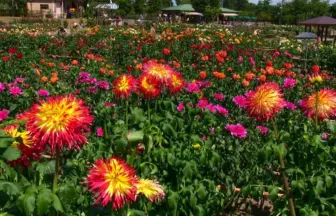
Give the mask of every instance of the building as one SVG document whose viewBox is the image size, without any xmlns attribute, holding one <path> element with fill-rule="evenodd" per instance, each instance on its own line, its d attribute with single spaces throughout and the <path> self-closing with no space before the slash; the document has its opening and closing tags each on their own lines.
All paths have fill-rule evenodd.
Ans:
<svg viewBox="0 0 336 216">
<path fill-rule="evenodd" d="M 81 4 L 79 1 L 73 0 L 27 0 L 27 8 L 28 14 L 32 15 L 33 16 L 38 16 L 54 18 L 68 18 L 72 16 L 76 13 L 82 10 Z"/>
</svg>

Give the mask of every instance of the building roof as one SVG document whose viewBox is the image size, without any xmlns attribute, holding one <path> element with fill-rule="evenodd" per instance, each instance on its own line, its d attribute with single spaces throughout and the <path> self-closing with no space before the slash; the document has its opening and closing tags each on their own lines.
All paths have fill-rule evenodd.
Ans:
<svg viewBox="0 0 336 216">
<path fill-rule="evenodd" d="M 317 37 L 317 35 L 311 32 L 304 32 L 296 36 L 296 39 L 316 39 Z"/>
<path fill-rule="evenodd" d="M 195 11 L 191 4 L 184 4 L 176 6 L 175 6 L 162 9 L 162 11 L 184 11 L 195 12 Z"/>
<path fill-rule="evenodd" d="M 175 6 L 162 9 L 162 11 L 172 11 L 189 12 L 195 12 L 195 10 L 192 5 L 193 4 L 183 4 Z M 238 11 L 233 10 L 226 8 L 220 8 L 222 13 L 238 13 Z"/>
<path fill-rule="evenodd" d="M 221 12 L 224 13 L 238 13 L 238 11 L 233 10 L 226 8 L 221 8 Z"/>
<path fill-rule="evenodd" d="M 320 16 L 322 17 L 318 17 L 303 21 L 302 21 L 297 24 L 306 25 L 336 25 L 336 19 L 326 16 Z"/>
</svg>

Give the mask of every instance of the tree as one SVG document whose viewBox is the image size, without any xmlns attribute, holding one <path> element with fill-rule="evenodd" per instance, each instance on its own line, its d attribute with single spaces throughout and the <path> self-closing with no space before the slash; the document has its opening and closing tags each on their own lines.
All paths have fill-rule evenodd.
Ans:
<svg viewBox="0 0 336 216">
<path fill-rule="evenodd" d="M 204 13 L 205 10 L 208 5 L 208 1 L 206 0 L 191 0 L 191 3 L 193 7 L 197 12 Z"/>
<path fill-rule="evenodd" d="M 143 14 L 145 11 L 146 10 L 145 5 L 145 0 L 135 0 L 135 2 L 133 4 L 133 8 L 135 13 L 138 14 Z"/>
<path fill-rule="evenodd" d="M 336 17 L 336 3 L 335 3 L 329 7 L 329 13 L 330 13 L 332 17 Z"/>
<path fill-rule="evenodd" d="M 148 9 L 148 13 L 153 14 L 157 13 L 163 8 L 162 5 L 162 0 L 149 0 L 147 1 Z"/>
<path fill-rule="evenodd" d="M 122 16 L 124 16 L 128 14 L 132 11 L 132 5 L 129 0 L 118 0 L 116 1 L 116 4 L 120 5 L 119 6 L 118 11 L 117 9 L 116 13 Z"/>
<path fill-rule="evenodd" d="M 194 9 L 198 12 L 203 13 L 207 19 L 211 19 L 212 21 L 217 17 L 220 12 L 220 1 L 218 0 L 191 0 L 192 5 Z"/>
</svg>

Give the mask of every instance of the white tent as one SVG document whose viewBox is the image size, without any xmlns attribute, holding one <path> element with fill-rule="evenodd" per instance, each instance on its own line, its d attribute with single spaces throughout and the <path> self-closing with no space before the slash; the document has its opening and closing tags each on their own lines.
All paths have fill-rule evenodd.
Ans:
<svg viewBox="0 0 336 216">
<path fill-rule="evenodd" d="M 114 3 L 109 3 L 105 4 L 99 4 L 94 8 L 101 9 L 99 8 L 104 9 L 108 9 L 115 10 L 119 8 L 119 5 L 118 5 Z"/>
<path fill-rule="evenodd" d="M 110 3 L 103 4 L 99 4 L 94 8 L 101 9 L 99 8 L 104 9 L 117 10 L 119 7 L 120 6 L 112 2 L 112 0 L 110 0 Z"/>
</svg>

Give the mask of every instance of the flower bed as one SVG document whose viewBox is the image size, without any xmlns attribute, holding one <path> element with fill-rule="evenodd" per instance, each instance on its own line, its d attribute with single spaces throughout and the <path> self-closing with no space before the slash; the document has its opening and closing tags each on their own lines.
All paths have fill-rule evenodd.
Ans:
<svg viewBox="0 0 336 216">
<path fill-rule="evenodd" d="M 76 215 L 208 215 L 232 214 L 241 207 L 237 205 L 243 200 L 259 200 L 271 203 L 273 214 L 294 215 L 331 215 L 335 214 L 336 175 L 335 170 L 336 101 L 335 80 L 325 61 L 328 52 L 332 52 L 332 48 L 315 43 L 308 44 L 310 62 L 305 73 L 293 60 L 293 55 L 303 55 L 303 47 L 301 42 L 290 40 L 283 42 L 265 40 L 263 31 L 254 34 L 206 26 L 160 26 L 158 31 L 162 33 L 154 39 L 150 32 L 139 28 L 110 28 L 91 27 L 85 32 L 63 38 L 51 36 L 42 28 L 39 34 L 29 34 L 29 30 L 13 30 L 0 32 L 0 70 L 0 169 L 0 193 L 5 198 L 0 200 L 0 212 L 15 215 L 42 215 L 49 214 Z"/>
</svg>

